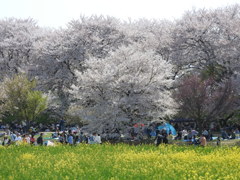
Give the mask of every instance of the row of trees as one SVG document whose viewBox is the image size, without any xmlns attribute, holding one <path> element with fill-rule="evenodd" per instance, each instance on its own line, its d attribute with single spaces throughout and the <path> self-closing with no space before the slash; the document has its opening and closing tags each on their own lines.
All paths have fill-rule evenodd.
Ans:
<svg viewBox="0 0 240 180">
<path fill-rule="evenodd" d="M 180 19 L 174 21 L 148 20 L 142 20 L 131 22 L 122 22 L 114 18 L 98 16 L 86 17 L 71 21 L 66 28 L 53 30 L 39 27 L 33 20 L 9 19 L 0 20 L 0 77 L 3 82 L 6 75 L 10 76 L 21 73 L 26 73 L 29 78 L 38 80 L 37 89 L 47 94 L 49 103 L 48 111 L 57 118 L 78 116 L 77 120 L 88 124 L 91 128 L 110 125 L 114 127 L 139 121 L 147 121 L 158 118 L 175 117 L 185 117 L 195 119 L 199 127 L 206 126 L 211 122 L 221 122 L 222 125 L 235 118 L 238 113 L 239 76 L 240 38 L 240 5 L 213 10 L 193 10 L 188 12 Z"/>
</svg>

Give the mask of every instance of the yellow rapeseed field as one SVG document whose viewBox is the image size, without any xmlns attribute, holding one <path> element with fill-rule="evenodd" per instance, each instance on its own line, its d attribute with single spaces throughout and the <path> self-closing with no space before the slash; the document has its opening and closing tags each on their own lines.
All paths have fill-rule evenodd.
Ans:
<svg viewBox="0 0 240 180">
<path fill-rule="evenodd" d="M 31 146 L 25 145 L 4 147 L 0 146 L 0 179 L 14 179 L 25 180 L 32 179 L 36 180 L 41 179 L 82 179 L 86 180 L 91 179 L 110 179 L 114 180 L 121 179 L 165 179 L 169 180 L 174 179 L 188 179 L 192 180 L 197 179 L 232 179 L 240 179 L 240 147 L 205 147 L 168 145 L 156 147 L 152 145 L 144 145 L 132 146 L 124 144 L 110 145 L 111 144 L 95 145 L 82 144 L 77 146 L 61 146 L 49 147 Z"/>
</svg>

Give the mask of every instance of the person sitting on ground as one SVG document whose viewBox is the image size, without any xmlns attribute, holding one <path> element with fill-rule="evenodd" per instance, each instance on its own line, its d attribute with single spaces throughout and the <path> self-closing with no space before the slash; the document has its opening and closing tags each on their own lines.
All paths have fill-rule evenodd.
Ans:
<svg viewBox="0 0 240 180">
<path fill-rule="evenodd" d="M 95 143 L 94 140 L 93 135 L 91 133 L 88 137 L 88 144 L 94 144 Z"/>
<path fill-rule="evenodd" d="M 191 140 L 193 136 L 191 132 L 191 130 L 188 131 L 187 140 L 190 141 L 191 141 Z"/>
<path fill-rule="evenodd" d="M 22 134 L 22 142 L 26 144 L 27 144 L 27 141 L 25 133 L 23 136 Z"/>
<path fill-rule="evenodd" d="M 187 136 L 188 134 L 187 130 L 183 129 L 182 132 L 182 138 L 185 140 L 187 140 Z"/>
<path fill-rule="evenodd" d="M 196 135 L 193 135 L 192 138 L 192 144 L 195 145 L 199 145 L 199 142 L 197 138 L 196 139 Z"/>
<path fill-rule="evenodd" d="M 17 138 L 16 136 L 15 141 L 22 141 L 22 138 L 20 133 L 17 133 Z"/>
<path fill-rule="evenodd" d="M 9 138 L 6 136 L 5 136 L 2 143 L 3 146 L 6 146 L 11 144 L 11 139 L 7 139 Z"/>
<path fill-rule="evenodd" d="M 98 134 L 94 133 L 93 136 L 95 144 L 101 144 L 102 143 L 101 140 L 100 134 Z"/>
<path fill-rule="evenodd" d="M 15 140 L 17 145 L 20 145 L 18 144 L 22 142 L 22 138 L 20 133 L 17 133 L 17 136 Z"/>
<path fill-rule="evenodd" d="M 236 137 L 236 135 L 234 131 L 232 129 L 231 134 L 231 139 L 235 139 Z"/>
<path fill-rule="evenodd" d="M 175 140 L 181 140 L 182 138 L 182 131 L 178 131 L 177 136 L 176 135 Z"/>
<path fill-rule="evenodd" d="M 207 141 L 205 136 L 202 134 L 200 138 L 200 144 L 203 148 L 204 147 L 207 145 Z"/>
<path fill-rule="evenodd" d="M 14 131 L 13 134 L 12 132 L 10 136 L 11 138 L 11 142 L 15 142 L 15 141 L 17 137 L 16 133 Z"/>
<path fill-rule="evenodd" d="M 93 144 L 96 144 L 97 143 L 96 138 L 97 140 L 97 134 L 95 133 L 93 133 Z"/>
<path fill-rule="evenodd" d="M 198 135 L 198 131 L 197 131 L 194 129 L 192 129 L 191 132 L 192 136 L 196 136 L 195 137 Z"/>
<path fill-rule="evenodd" d="M 33 134 L 32 132 L 30 139 L 30 144 L 33 145 L 35 144 L 34 132 Z"/>
<path fill-rule="evenodd" d="M 239 129 L 237 127 L 234 131 L 235 135 L 236 135 L 236 139 L 238 139 L 240 134 Z"/>
<path fill-rule="evenodd" d="M 229 137 L 226 131 L 227 130 L 222 130 L 221 134 L 223 139 L 229 139 Z"/>
<path fill-rule="evenodd" d="M 59 142 L 63 144 L 65 143 L 65 138 L 63 133 L 61 133 L 59 137 Z"/>
<path fill-rule="evenodd" d="M 58 132 L 54 132 L 53 134 L 52 132 L 52 138 L 58 138 Z"/>
<path fill-rule="evenodd" d="M 29 145 L 31 143 L 30 140 L 30 135 L 26 134 L 26 141 Z"/>
</svg>

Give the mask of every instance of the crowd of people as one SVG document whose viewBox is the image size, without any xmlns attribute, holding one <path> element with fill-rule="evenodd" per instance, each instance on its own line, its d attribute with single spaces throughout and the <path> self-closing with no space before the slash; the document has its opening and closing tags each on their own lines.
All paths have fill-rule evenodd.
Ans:
<svg viewBox="0 0 240 180">
<path fill-rule="evenodd" d="M 181 137 L 179 138 L 183 139 L 182 138 L 191 143 L 188 144 L 198 145 L 202 145 L 200 146 L 205 147 L 207 145 L 207 141 L 208 135 L 207 136 L 206 131 L 203 131 L 203 132 L 199 138 L 198 135 L 199 134 L 196 130 L 192 130 L 188 132 L 190 133 L 181 133 Z M 163 143 L 164 144 L 168 144 L 169 140 L 169 139 L 173 138 L 174 139 L 178 138 L 179 134 L 178 135 L 178 136 L 174 138 L 175 137 L 171 136 L 171 130 L 168 134 L 166 130 L 162 129 L 161 131 L 157 130 L 156 132 L 156 136 L 155 141 L 156 146 L 158 146 Z M 185 132 L 185 131 L 186 130 L 182 131 Z"/>
<path fill-rule="evenodd" d="M 240 134 L 239 130 L 236 128 L 227 131 L 226 129 L 221 129 L 221 132 L 218 137 L 213 137 L 212 131 L 206 129 L 200 133 L 194 129 L 183 129 L 177 131 L 177 135 L 173 135 L 170 130 L 162 129 L 158 129 L 159 124 L 152 124 L 149 126 L 145 126 L 143 123 L 138 126 L 128 127 L 123 130 L 119 129 L 114 129 L 114 131 L 109 131 L 107 130 L 101 133 L 101 137 L 99 133 L 86 133 L 86 131 L 81 131 L 81 128 L 75 127 L 65 127 L 62 121 L 59 123 L 46 126 L 40 125 L 34 127 L 30 127 L 30 129 L 26 130 L 25 126 L 17 124 L 11 125 L 1 125 L 1 129 L 5 132 L 0 135 L 3 137 L 1 143 L 4 146 L 12 144 L 17 144 L 24 143 L 34 145 L 51 145 L 56 142 L 63 144 L 76 145 L 80 143 L 95 144 L 102 144 L 102 139 L 105 141 L 112 140 L 117 141 L 120 139 L 128 141 L 140 141 L 145 139 L 149 140 L 153 140 L 157 146 L 163 143 L 167 144 L 171 140 L 179 140 L 189 142 L 189 144 L 200 145 L 204 146 L 208 143 L 206 142 L 216 139 L 218 145 L 220 145 L 221 140 L 226 139 L 232 139 L 239 138 Z M 52 132 L 52 137 L 43 138 L 44 133 L 39 133 L 41 128 L 48 128 L 43 132 Z"/>
<path fill-rule="evenodd" d="M 10 135 L 9 136 L 6 134 L 5 133 L 2 135 L 3 137 L 2 145 L 5 146 L 9 145 L 14 144 L 18 145 L 23 143 L 27 144 L 36 145 L 43 145 L 44 140 L 43 139 L 43 133 L 40 133 L 38 138 L 35 138 L 35 133 L 33 132 L 30 134 L 25 134 L 21 135 L 20 133 L 16 132 L 10 132 Z"/>
<path fill-rule="evenodd" d="M 86 135 L 82 132 L 72 132 L 72 130 L 69 130 L 68 133 L 65 131 L 61 132 L 63 133 L 57 132 L 56 132 L 52 134 L 52 138 L 57 140 L 61 143 L 64 144 L 75 145 L 80 143 L 95 144 L 100 144 L 102 143 L 100 134 L 95 133 Z"/>
<path fill-rule="evenodd" d="M 22 134 L 22 136 L 19 132 L 13 131 L 15 132 L 10 132 L 10 136 L 5 133 L 2 134 L 3 138 L 3 139 L 1 143 L 3 146 L 13 145 L 12 144 L 18 145 L 23 143 L 33 145 L 53 145 L 53 141 L 56 142 L 63 144 L 75 145 L 81 143 L 96 144 L 100 144 L 102 143 L 100 134 L 95 133 L 87 135 L 86 135 L 82 132 L 78 133 L 71 130 L 67 130 L 69 131 L 64 131 L 60 132 L 60 131 L 53 133 L 52 134 L 51 138 L 45 138 L 43 137 L 44 133 L 43 132 L 39 133 L 31 131 L 31 133 Z M 52 141 L 48 140 L 51 139 Z"/>
</svg>

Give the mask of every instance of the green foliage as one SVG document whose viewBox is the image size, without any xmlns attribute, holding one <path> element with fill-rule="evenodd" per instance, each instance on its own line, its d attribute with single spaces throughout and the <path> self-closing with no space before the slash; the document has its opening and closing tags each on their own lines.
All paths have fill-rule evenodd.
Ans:
<svg viewBox="0 0 240 180">
<path fill-rule="evenodd" d="M 72 125 L 70 124 L 74 125 L 78 124 L 80 127 L 84 125 L 84 121 L 83 120 L 80 116 L 68 114 L 65 114 L 64 119 L 66 119 L 68 124 Z"/>
<path fill-rule="evenodd" d="M 9 112 L 5 112 L 2 116 L 2 121 L 5 123 L 10 123 L 18 119 L 18 116 L 10 114 Z"/>
<path fill-rule="evenodd" d="M 44 124 L 55 123 L 59 121 L 60 120 L 55 119 L 57 118 L 52 117 L 50 113 L 48 112 L 44 112 L 42 113 L 41 113 L 36 117 L 35 122 Z"/>
<path fill-rule="evenodd" d="M 15 117 L 15 120 L 26 120 L 29 122 L 34 121 L 39 114 L 47 108 L 47 98 L 43 96 L 42 92 L 34 90 L 36 87 L 36 81 L 34 80 L 30 81 L 26 76 L 27 75 L 20 74 L 22 75 L 15 75 L 14 77 L 5 79 L 1 86 L 3 92 L 0 97 L 2 102 L 1 114 L 4 115 L 4 119 L 9 120 L 13 120 Z"/>
<path fill-rule="evenodd" d="M 35 120 L 37 115 L 38 115 L 43 111 L 46 109 L 47 105 L 47 98 L 43 96 L 42 92 L 38 91 L 29 91 L 27 95 L 27 107 L 23 113 L 24 116 L 25 114 L 25 117 L 31 120 Z"/>
</svg>

